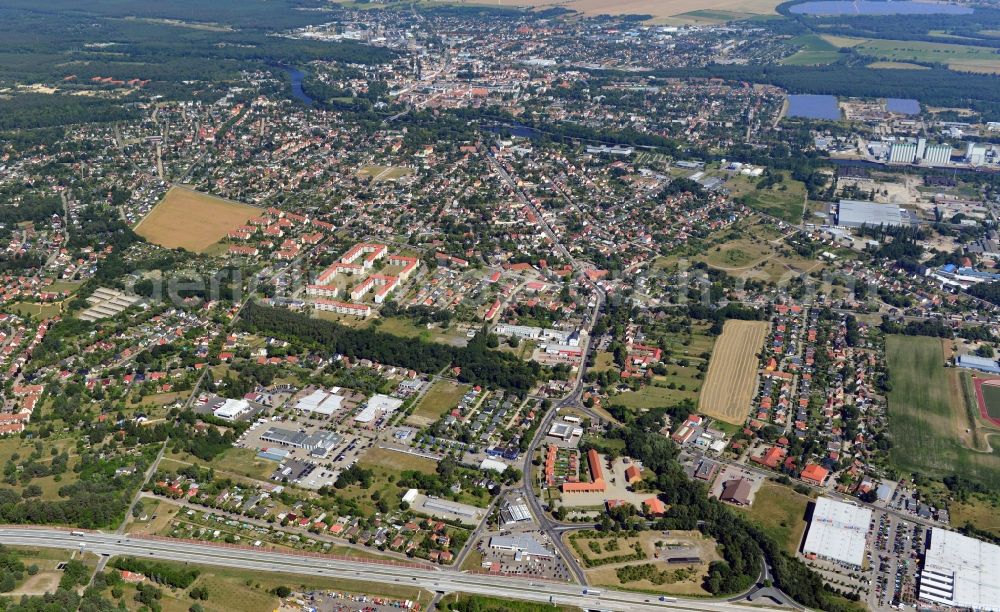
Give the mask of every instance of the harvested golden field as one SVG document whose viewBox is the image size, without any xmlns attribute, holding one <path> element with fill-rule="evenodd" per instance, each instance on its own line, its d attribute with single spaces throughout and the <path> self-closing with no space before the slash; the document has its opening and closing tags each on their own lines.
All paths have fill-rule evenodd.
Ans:
<svg viewBox="0 0 1000 612">
<path fill-rule="evenodd" d="M 731 320 L 726 322 L 721 335 L 712 354 L 706 378 L 699 401 L 698 411 L 704 414 L 735 425 L 742 424 L 747 417 L 754 392 L 758 366 L 757 354 L 762 346 L 769 327 L 768 322 Z"/>
<path fill-rule="evenodd" d="M 641 15 L 650 15 L 653 21 L 662 22 L 711 22 L 715 23 L 758 15 L 776 15 L 775 8 L 781 2 L 778 0 L 602 0 L 473 0 L 477 4 L 507 6 L 530 7 L 541 9 L 557 6 L 580 12 L 586 15 L 622 15 L 626 14 Z"/>
<path fill-rule="evenodd" d="M 251 206 L 202 193 L 186 187 L 176 186 L 171 188 L 160 202 L 133 228 L 136 233 L 151 242 L 167 248 L 182 248 L 186 250 L 201 253 L 218 242 L 234 229 L 244 224 L 251 218 L 260 214 L 260 210 Z"/>
</svg>

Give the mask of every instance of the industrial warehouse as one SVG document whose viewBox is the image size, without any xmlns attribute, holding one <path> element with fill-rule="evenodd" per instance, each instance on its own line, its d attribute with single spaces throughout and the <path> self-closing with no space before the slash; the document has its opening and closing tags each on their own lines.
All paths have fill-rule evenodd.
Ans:
<svg viewBox="0 0 1000 612">
<path fill-rule="evenodd" d="M 861 567 L 865 556 L 866 537 L 872 516 L 870 509 L 820 496 L 817 500 L 802 553 L 847 564 L 851 566 Z"/>
<path fill-rule="evenodd" d="M 864 226 L 873 227 L 883 226 L 888 227 L 893 227 L 914 225 L 918 222 L 916 216 L 912 213 L 892 204 L 880 204 L 872 202 L 852 200 L 840 200 L 837 209 L 836 222 L 837 226 L 849 228 L 856 228 Z"/>
<path fill-rule="evenodd" d="M 1000 546 L 988 543 L 939 528 L 933 528 L 929 539 L 920 580 L 919 596 L 922 600 L 951 607 L 978 610 L 1000 611 L 1000 583 L 997 579 L 997 569 L 1000 565 Z"/>
<path fill-rule="evenodd" d="M 336 433 L 323 431 L 311 434 L 299 431 L 289 430 L 275 427 L 271 427 L 259 437 L 262 442 L 302 449 L 317 457 L 324 457 L 341 442 L 342 437 Z"/>
</svg>

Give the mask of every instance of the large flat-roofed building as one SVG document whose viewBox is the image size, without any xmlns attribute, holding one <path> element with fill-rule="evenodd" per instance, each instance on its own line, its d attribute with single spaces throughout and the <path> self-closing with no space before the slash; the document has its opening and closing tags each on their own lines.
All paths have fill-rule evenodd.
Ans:
<svg viewBox="0 0 1000 612">
<path fill-rule="evenodd" d="M 403 400 L 397 398 L 393 398 L 382 394 L 377 394 L 369 400 L 365 406 L 354 418 L 355 422 L 360 425 L 366 425 L 370 424 L 383 415 L 393 413 L 403 404 Z"/>
<path fill-rule="evenodd" d="M 817 500 L 803 549 L 804 554 L 811 554 L 857 567 L 861 567 L 864 559 L 867 532 L 869 528 L 872 514 L 870 509 L 820 496 Z"/>
<path fill-rule="evenodd" d="M 235 400 L 231 399 L 227 399 L 222 404 L 213 410 L 213 415 L 219 418 L 227 420 L 234 420 L 250 411 L 251 407 L 248 401 L 243 399 Z"/>
<path fill-rule="evenodd" d="M 887 226 L 900 226 L 909 224 L 909 217 L 904 218 L 904 214 L 897 205 L 851 200 L 840 200 L 838 207 L 837 220 L 837 225 L 841 227 L 855 228 L 866 225 L 870 227 Z"/>
<path fill-rule="evenodd" d="M 997 579 L 997 569 L 1000 565 L 1000 546 L 992 544 L 939 528 L 933 528 L 929 538 L 919 582 L 919 599 L 953 608 L 992 611 L 1000 611 L 1000 583 Z"/>
<path fill-rule="evenodd" d="M 300 448 L 317 456 L 324 456 L 333 448 L 340 444 L 342 437 L 334 432 L 321 431 L 316 433 L 310 434 L 303 432 L 275 427 L 271 427 L 261 435 L 260 440 L 267 443 L 296 448 Z"/>
<path fill-rule="evenodd" d="M 973 355 L 959 355 L 955 364 L 959 367 L 973 369 L 989 373 L 1000 374 L 1000 365 L 995 358 L 986 358 Z"/>
<path fill-rule="evenodd" d="M 340 388 L 335 388 L 329 391 L 319 389 L 307 396 L 302 398 L 295 404 L 295 408 L 302 411 L 320 414 L 328 416 L 338 411 L 342 408 L 343 396 L 339 395 Z"/>
<path fill-rule="evenodd" d="M 529 557 L 544 558 L 553 558 L 554 554 L 543 546 L 531 536 L 519 534 L 518 535 L 498 536 L 494 536 L 490 537 L 489 544 L 490 547 L 498 550 L 519 553 Z"/>
</svg>

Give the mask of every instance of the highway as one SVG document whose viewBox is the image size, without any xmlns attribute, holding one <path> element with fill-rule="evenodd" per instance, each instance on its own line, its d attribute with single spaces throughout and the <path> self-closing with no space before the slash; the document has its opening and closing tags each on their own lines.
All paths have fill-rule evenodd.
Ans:
<svg viewBox="0 0 1000 612">
<path fill-rule="evenodd" d="M 332 577 L 378 583 L 407 585 L 439 593 L 459 592 L 579 607 L 587 609 L 626 610 L 759 611 L 759 608 L 721 600 L 678 600 L 661 602 L 653 595 L 602 589 L 598 591 L 580 586 L 523 578 L 464 573 L 454 570 L 422 569 L 405 564 L 379 563 L 358 559 L 344 560 L 331 557 L 298 555 L 180 540 L 139 538 L 134 536 L 30 527 L 2 527 L 0 531 L 0 544 L 85 551 L 101 555 L 138 557 L 264 572 Z"/>
</svg>

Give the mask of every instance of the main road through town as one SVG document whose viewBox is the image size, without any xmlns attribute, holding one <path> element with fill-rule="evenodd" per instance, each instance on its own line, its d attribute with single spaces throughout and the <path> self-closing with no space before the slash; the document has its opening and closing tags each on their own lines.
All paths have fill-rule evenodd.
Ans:
<svg viewBox="0 0 1000 612">
<path fill-rule="evenodd" d="M 541 531 L 547 534 L 560 553 L 570 572 L 578 583 L 587 584 L 586 576 L 572 551 L 566 546 L 556 529 L 559 524 L 548 515 L 533 488 L 532 459 L 560 410 L 571 406 L 600 421 L 599 416 L 582 405 L 583 385 L 587 361 L 593 346 L 593 339 L 590 335 L 595 326 L 606 297 L 605 290 L 585 276 L 585 266 L 569 252 L 541 212 L 523 192 L 499 160 L 486 150 L 487 160 L 525 208 L 535 215 L 540 228 L 549 239 L 554 250 L 567 260 L 576 274 L 591 288 L 593 296 L 587 319 L 582 327 L 587 334 L 579 368 L 572 386 L 568 393 L 545 413 L 524 456 L 522 492 L 539 524 Z"/>
<path fill-rule="evenodd" d="M 62 530 L 39 527 L 0 527 L 0 543 L 7 545 L 77 550 L 108 556 L 127 556 L 272 573 L 285 573 L 356 580 L 373 583 L 406 585 L 438 593 L 457 592 L 581 607 L 585 609 L 632 610 L 740 611 L 759 612 L 759 608 L 726 601 L 681 599 L 661 601 L 653 595 L 620 591 L 602 590 L 535 579 L 464 573 L 453 569 L 422 568 L 359 560 L 343 560 L 320 555 L 307 556 L 171 539 L 151 539 L 119 534 Z"/>
</svg>

